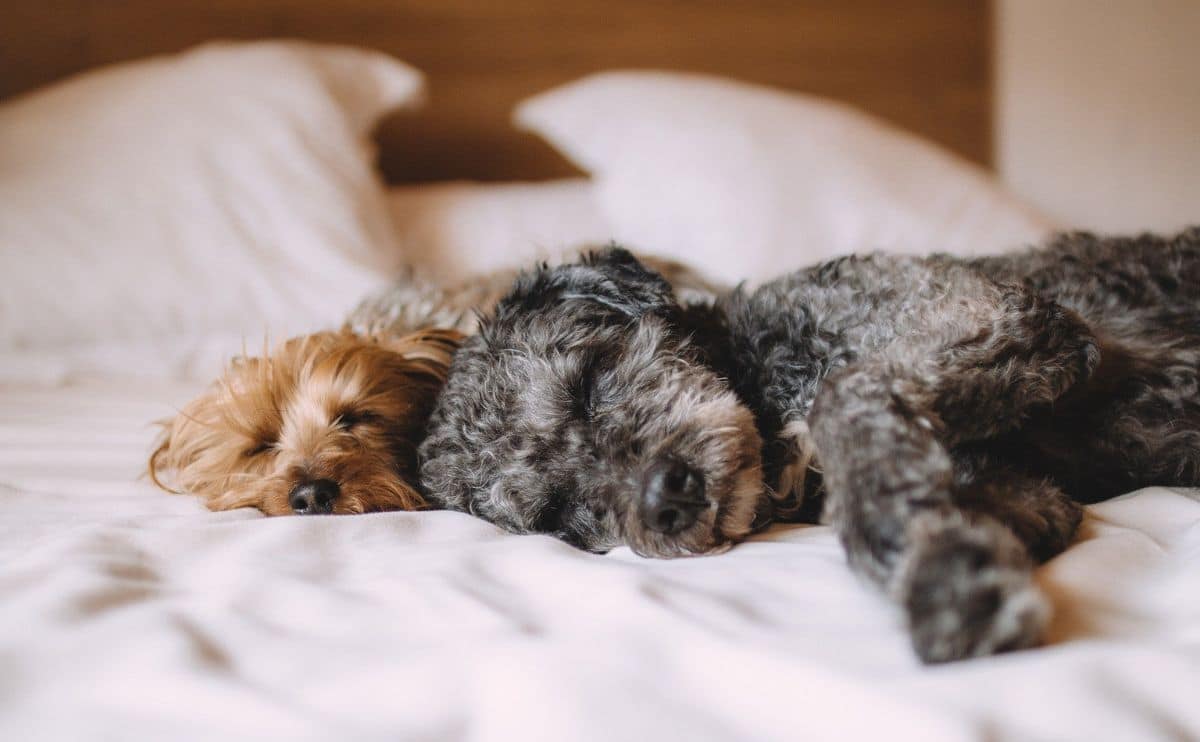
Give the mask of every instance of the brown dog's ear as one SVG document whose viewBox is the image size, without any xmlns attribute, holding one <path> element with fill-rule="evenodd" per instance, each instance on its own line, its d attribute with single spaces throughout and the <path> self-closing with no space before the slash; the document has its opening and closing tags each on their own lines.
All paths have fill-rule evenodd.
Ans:
<svg viewBox="0 0 1200 742">
<path fill-rule="evenodd" d="M 157 422 L 161 429 L 155 443 L 155 447 L 148 461 L 147 474 L 155 485 L 167 492 L 178 494 L 187 491 L 189 483 L 180 481 L 180 476 L 188 466 L 205 453 L 215 439 L 213 420 L 217 407 L 217 399 L 221 392 L 221 385 L 229 382 L 223 377 L 198 396 L 179 409 L 174 417 Z M 164 481 L 166 474 L 171 474 L 171 485 Z"/>
<path fill-rule="evenodd" d="M 182 492 L 164 483 L 160 477 L 160 473 L 175 468 L 169 461 L 173 420 L 161 420 L 156 423 L 162 428 L 155 442 L 155 448 L 149 458 L 146 474 L 156 486 L 166 492 L 176 494 L 182 494 Z"/>
<path fill-rule="evenodd" d="M 463 333 L 449 329 L 428 329 L 400 336 L 377 335 L 374 339 L 381 347 L 401 355 L 406 359 L 414 361 L 423 361 L 425 366 L 437 375 L 439 379 L 444 380 L 453 355 L 465 337 Z"/>
<path fill-rule="evenodd" d="M 169 472 L 177 475 L 200 454 L 196 442 L 206 426 L 194 417 L 202 412 L 204 405 L 214 396 L 211 389 L 197 399 L 192 401 L 177 413 L 175 417 L 157 422 L 161 429 L 155 443 L 155 447 L 148 460 L 147 473 L 151 481 L 159 488 L 169 493 L 183 494 L 185 490 L 166 484 L 163 475 Z"/>
</svg>

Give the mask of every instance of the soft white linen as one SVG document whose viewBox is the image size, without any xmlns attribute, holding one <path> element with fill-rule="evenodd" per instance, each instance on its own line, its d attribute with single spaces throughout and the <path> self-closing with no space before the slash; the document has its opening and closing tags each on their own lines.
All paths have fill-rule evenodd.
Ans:
<svg viewBox="0 0 1200 742">
<path fill-rule="evenodd" d="M 939 668 L 920 668 L 911 657 L 897 615 L 849 573 L 832 534 L 823 527 L 780 527 L 721 556 L 673 561 L 643 561 L 626 550 L 594 557 L 545 537 L 514 537 L 462 514 L 440 513 L 265 519 L 252 510 L 210 514 L 192 497 L 164 495 L 138 479 L 152 432 L 146 421 L 167 415 L 200 387 L 134 381 L 52 387 L 9 384 L 0 390 L 0 738 L 7 739 L 666 739 L 1150 739 L 1200 736 L 1200 501 L 1158 488 L 1090 508 L 1081 542 L 1040 572 L 1060 607 L 1053 647 Z"/>
<path fill-rule="evenodd" d="M 417 101 L 422 81 L 416 70 L 374 51 L 299 42 L 214 43 L 180 54 L 102 68 L 0 105 L 0 348 L 65 346 L 82 341 L 160 338 L 214 331 L 288 334 L 334 323 L 400 262 L 383 188 L 374 169 L 371 127 L 385 111 Z"/>
<path fill-rule="evenodd" d="M 834 255 L 878 249 L 914 253 L 942 250 L 965 255 L 993 252 L 1036 241 L 1053 226 L 978 168 L 937 146 L 851 108 L 825 99 L 699 75 L 646 71 L 600 73 L 538 95 L 520 104 L 516 122 L 546 138 L 595 179 L 597 201 L 616 238 L 637 248 L 688 261 L 714 275 L 734 274 L 760 280 Z"/>
<path fill-rule="evenodd" d="M 99 379 L 141 380 L 151 382 L 174 381 L 212 381 L 222 372 L 230 359 L 246 350 L 252 355 L 258 350 L 272 347 L 282 336 L 264 332 L 256 334 L 229 333 L 185 334 L 149 343 L 132 341 L 80 342 L 64 347 L 37 347 L 0 353 L 0 384 L 26 384 L 55 385 Z"/>
<path fill-rule="evenodd" d="M 476 274 L 531 265 L 536 260 L 551 259 L 582 245 L 600 245 L 612 239 L 612 230 L 598 209 L 592 184 L 584 178 L 534 183 L 485 184 L 464 182 L 393 187 L 389 191 L 388 198 L 399 241 L 409 262 L 433 280 L 457 282 L 466 274 Z"/>
</svg>

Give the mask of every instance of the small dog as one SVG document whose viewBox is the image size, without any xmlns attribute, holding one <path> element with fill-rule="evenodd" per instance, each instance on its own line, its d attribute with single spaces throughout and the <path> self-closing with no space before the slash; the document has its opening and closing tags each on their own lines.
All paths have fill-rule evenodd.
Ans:
<svg viewBox="0 0 1200 742">
<path fill-rule="evenodd" d="M 267 356 L 236 358 L 219 380 L 168 423 L 149 461 L 149 477 L 162 489 L 200 494 L 212 511 L 255 506 L 267 515 L 353 513 L 424 507 L 424 501 L 416 489 L 416 448 L 461 334 L 453 330 L 427 330 L 397 337 L 363 335 L 346 330 L 288 339 Z M 171 488 L 159 477 L 170 470 L 174 474 Z"/>
<path fill-rule="evenodd" d="M 518 533 L 550 533 L 583 549 L 601 553 L 624 543 L 647 557 L 707 553 L 745 537 L 752 528 L 764 489 L 760 451 L 762 444 L 753 415 L 729 386 L 731 354 L 722 350 L 720 312 L 708 296 L 681 304 L 668 281 L 623 250 L 613 249 L 586 256 L 581 262 L 525 273 L 459 351 L 421 449 L 421 482 L 436 506 L 468 511 Z"/>
<path fill-rule="evenodd" d="M 1171 238 L 1064 235 L 1040 249 L 981 259 L 873 255 L 841 258 L 785 276 L 752 292 L 734 290 L 712 305 L 677 303 L 664 280 L 621 249 L 597 253 L 575 264 L 525 273 L 457 354 L 420 451 L 421 482 L 434 505 L 471 512 L 518 533 L 550 533 L 597 553 L 622 544 L 647 557 L 707 554 L 725 548 L 771 520 L 802 520 L 822 512 L 838 533 L 853 568 L 880 586 L 904 608 L 917 655 L 933 663 L 1037 645 L 1048 618 L 1048 604 L 1032 582 L 1032 566 L 1067 548 L 1081 519 L 1081 505 L 1146 485 L 1200 485 L 1200 227 Z"/>
<path fill-rule="evenodd" d="M 458 342 L 475 329 L 479 310 L 490 308 L 504 295 L 517 272 L 501 271 L 451 287 L 440 287 L 409 276 L 390 289 L 366 300 L 351 314 L 342 330 L 289 339 L 268 355 L 234 359 L 223 377 L 166 424 L 148 466 L 151 480 L 165 491 L 197 493 L 213 511 L 253 506 L 268 515 L 348 513 L 419 509 L 426 505 L 416 486 L 416 448 Z M 648 262 L 675 281 L 682 296 L 715 298 L 717 290 L 683 265 L 649 258 Z M 162 475 L 173 474 L 169 487 Z"/>
</svg>

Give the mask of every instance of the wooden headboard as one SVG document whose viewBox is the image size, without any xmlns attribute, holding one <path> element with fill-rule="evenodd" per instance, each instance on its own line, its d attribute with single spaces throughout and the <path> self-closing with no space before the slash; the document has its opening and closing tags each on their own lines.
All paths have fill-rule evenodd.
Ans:
<svg viewBox="0 0 1200 742">
<path fill-rule="evenodd" d="M 427 111 L 392 116 L 380 127 L 381 165 L 391 182 L 462 178 L 484 180 L 537 179 L 573 173 L 572 167 L 537 138 L 514 130 L 508 120 L 513 104 L 529 95 L 593 71 L 616 67 L 647 67 L 715 73 L 848 101 L 983 164 L 991 164 L 991 9 L 988 0 L 461 0 L 9 0 L 0 20 L 0 96 L 11 95 L 96 65 L 178 50 L 211 38 L 295 37 L 363 45 L 393 54 L 427 73 L 430 99 Z"/>
</svg>

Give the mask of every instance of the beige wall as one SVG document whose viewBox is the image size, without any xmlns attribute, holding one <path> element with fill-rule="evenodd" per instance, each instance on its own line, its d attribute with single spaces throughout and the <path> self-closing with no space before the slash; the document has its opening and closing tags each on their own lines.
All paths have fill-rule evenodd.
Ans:
<svg viewBox="0 0 1200 742">
<path fill-rule="evenodd" d="M 996 164 L 1010 186 L 1067 226 L 1113 231 L 1175 228 L 1200 221 L 1200 0 L 997 0 Z"/>
</svg>

